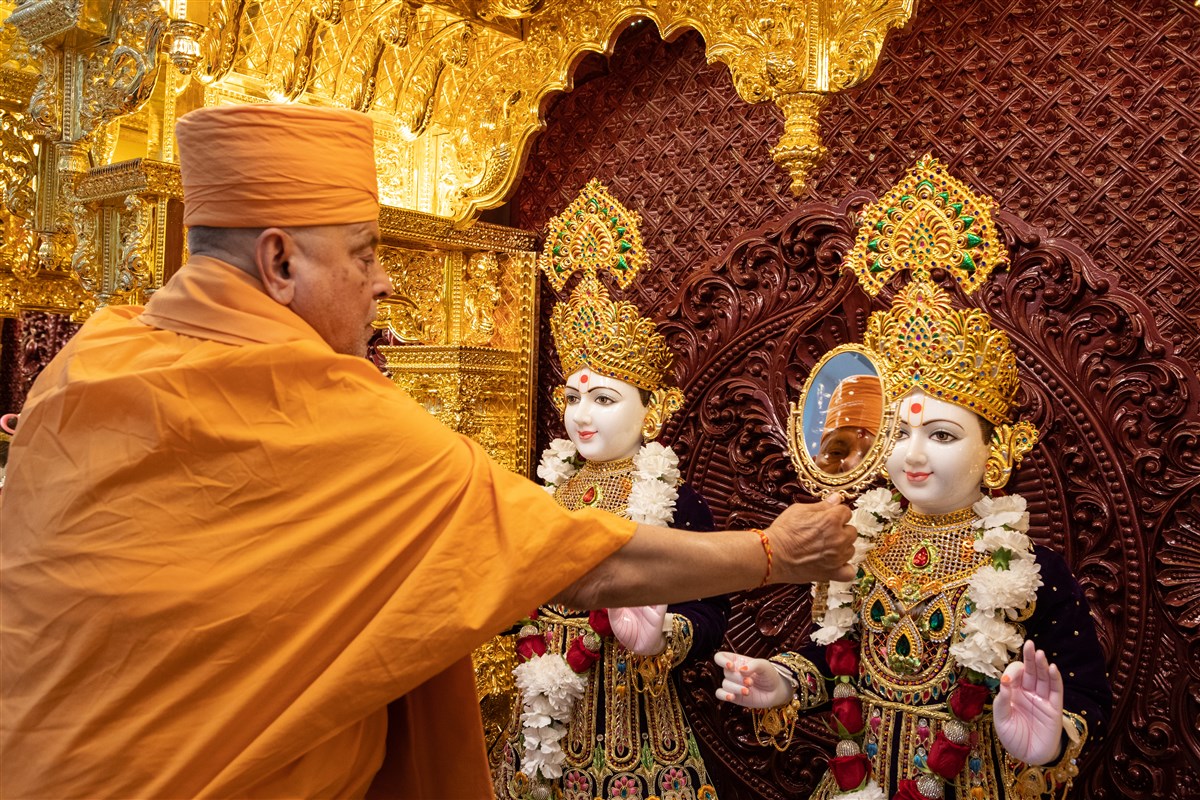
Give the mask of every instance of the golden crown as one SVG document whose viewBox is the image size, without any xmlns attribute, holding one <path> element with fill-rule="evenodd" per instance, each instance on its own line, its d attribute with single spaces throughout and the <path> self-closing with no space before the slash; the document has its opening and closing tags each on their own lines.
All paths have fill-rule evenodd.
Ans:
<svg viewBox="0 0 1200 800">
<path fill-rule="evenodd" d="M 640 218 L 617 201 L 599 181 L 592 180 L 563 212 L 549 222 L 546 243 L 537 263 L 558 292 L 575 272 L 583 273 L 580 281 L 567 300 L 556 303 L 551 315 L 551 330 L 565 377 L 585 367 L 651 391 L 662 388 L 673 360 L 673 354 L 652 320 L 641 317 L 635 304 L 613 300 L 598 278 L 598 271 L 608 269 L 622 289 L 628 288 L 647 260 L 638 229 Z"/>
<path fill-rule="evenodd" d="M 857 240 L 846 261 L 868 293 L 875 296 L 893 274 L 908 269 L 912 279 L 897 295 L 889 311 L 871 314 L 863 344 L 885 358 L 890 374 L 887 383 L 889 401 L 896 400 L 915 388 L 973 411 L 997 426 L 1009 422 L 1020 384 L 1015 357 L 1005 332 L 992 327 L 989 315 L 978 309 L 954 309 L 949 294 L 932 282 L 930 271 L 936 267 L 948 272 L 968 295 L 985 281 L 993 270 L 1007 265 L 1007 251 L 992 220 L 994 200 L 975 194 L 968 186 L 949 176 L 943 164 L 927 154 L 883 198 L 865 208 Z"/>
</svg>

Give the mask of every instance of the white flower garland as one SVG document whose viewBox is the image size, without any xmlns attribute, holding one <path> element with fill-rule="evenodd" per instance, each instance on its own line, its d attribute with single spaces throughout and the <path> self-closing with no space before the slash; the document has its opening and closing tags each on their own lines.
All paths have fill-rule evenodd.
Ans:
<svg viewBox="0 0 1200 800">
<path fill-rule="evenodd" d="M 544 778 L 560 778 L 565 757 L 560 742 L 566 734 L 572 708 L 586 690 L 586 677 L 574 672 L 562 656 L 553 653 L 532 657 L 514 668 L 515 681 L 521 695 L 523 707 L 521 719 L 525 750 L 521 771 L 533 779 L 539 771 Z"/>
<path fill-rule="evenodd" d="M 1029 520 L 1025 499 L 1017 494 L 998 498 L 984 497 L 972 507 L 980 519 L 976 526 L 981 529 L 974 545 L 975 551 L 990 554 L 993 564 L 982 566 L 968 583 L 967 594 L 974 608 L 964 625 L 964 639 L 951 645 L 950 652 L 959 665 L 993 678 L 998 678 L 1011 659 L 1021 648 L 1023 640 L 1020 630 L 1008 623 L 1033 602 L 1042 583 L 1039 565 L 1034 558 L 1032 541 L 1027 535 Z"/>
<path fill-rule="evenodd" d="M 670 522 L 675 512 L 680 476 L 678 456 L 668 447 L 656 442 L 650 442 L 641 447 L 634 459 L 635 471 L 625 514 L 628 518 L 640 523 L 663 526 Z M 546 490 L 553 496 L 559 487 L 577 472 L 581 464 L 577 449 L 570 440 L 556 438 L 544 452 L 536 473 L 545 483 Z"/>
<path fill-rule="evenodd" d="M 983 497 L 972 509 L 981 518 L 976 524 L 980 531 L 974 545 L 975 551 L 991 555 L 992 563 L 979 568 L 968 585 L 967 596 L 974 609 L 963 625 L 963 639 L 951 645 L 950 652 L 959 666 L 996 679 L 1024 643 L 1019 630 L 1009 623 L 1034 600 L 1041 585 L 1040 567 L 1034 558 L 1032 542 L 1028 536 L 1029 518 L 1024 498 L 1017 494 L 998 498 Z M 888 488 L 878 488 L 864 494 L 856 503 L 850 522 L 859 534 L 851 564 L 857 567 L 876 544 L 880 533 L 901 515 L 901 507 Z M 811 639 L 818 644 L 827 645 L 842 638 L 854 630 L 858 620 L 853 608 L 855 582 L 829 582 L 827 609 Z"/>
<path fill-rule="evenodd" d="M 888 524 L 900 517 L 902 508 L 888 488 L 877 488 L 862 495 L 855 504 L 850 523 L 859 532 L 855 544 L 855 551 L 850 563 L 857 568 L 876 544 L 876 539 Z M 816 621 L 819 627 L 810 637 L 818 644 L 827 645 L 844 637 L 854 629 L 857 619 L 853 606 L 855 581 L 843 582 L 829 581 L 827 591 L 827 602 L 825 615 Z M 821 584 L 813 584 L 814 595 Z"/>
</svg>

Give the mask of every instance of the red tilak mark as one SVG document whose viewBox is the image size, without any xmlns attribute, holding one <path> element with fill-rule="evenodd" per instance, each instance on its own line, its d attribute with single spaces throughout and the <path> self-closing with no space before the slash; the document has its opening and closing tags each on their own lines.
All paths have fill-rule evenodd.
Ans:
<svg viewBox="0 0 1200 800">
<path fill-rule="evenodd" d="M 913 402 L 910 408 L 911 413 L 916 414 L 921 413 L 923 407 L 921 403 Z"/>
<path fill-rule="evenodd" d="M 586 383 L 588 379 L 586 374 L 580 375 L 580 379 L 581 383 Z"/>
</svg>

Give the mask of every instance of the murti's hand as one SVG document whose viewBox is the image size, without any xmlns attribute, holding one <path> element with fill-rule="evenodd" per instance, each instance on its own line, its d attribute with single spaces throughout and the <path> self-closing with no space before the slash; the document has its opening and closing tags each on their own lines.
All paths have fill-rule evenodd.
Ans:
<svg viewBox="0 0 1200 800">
<path fill-rule="evenodd" d="M 1058 668 L 1049 663 L 1044 652 L 1036 649 L 1032 641 L 1026 640 L 1023 649 L 1023 660 L 1010 663 L 1001 677 L 1001 685 L 993 706 L 993 717 L 998 739 L 1011 756 L 1030 765 L 1047 764 L 1059 756 L 1063 714 L 1063 681 Z"/>
<path fill-rule="evenodd" d="M 615 636 L 622 645 L 635 654 L 640 655 L 657 655 L 665 649 L 666 641 L 663 628 L 667 610 L 667 605 L 608 608 L 609 622 Z"/>
<path fill-rule="evenodd" d="M 775 555 L 771 583 L 805 583 L 821 581 L 847 581 L 855 579 L 856 569 L 848 564 L 853 554 L 857 532 L 849 523 L 851 511 L 838 494 L 831 494 L 821 502 L 790 505 L 766 530 Z"/>
<path fill-rule="evenodd" d="M 795 697 L 795 691 L 770 661 L 740 655 L 728 652 L 717 652 L 714 657 L 715 663 L 724 670 L 722 686 L 715 692 L 717 699 L 750 708 L 771 708 L 789 703 Z"/>
</svg>

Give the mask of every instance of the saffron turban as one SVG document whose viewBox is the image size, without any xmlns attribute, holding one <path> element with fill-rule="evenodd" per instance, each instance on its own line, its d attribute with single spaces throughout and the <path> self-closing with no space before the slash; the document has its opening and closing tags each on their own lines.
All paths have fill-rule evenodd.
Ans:
<svg viewBox="0 0 1200 800">
<path fill-rule="evenodd" d="M 366 115 L 355 111 L 293 105 L 265 104 L 205 108 L 182 115 L 176 126 L 185 203 L 184 225 L 237 228 L 284 227 L 347 224 L 376 220 L 379 210 L 372 120 Z"/>
<path fill-rule="evenodd" d="M 873 375 L 856 375 L 847 378 L 840 382 L 832 394 L 826 416 L 825 433 L 840 427 L 864 428 L 877 435 L 881 423 L 883 406 L 882 401 L 882 390 L 879 378 Z"/>
</svg>

